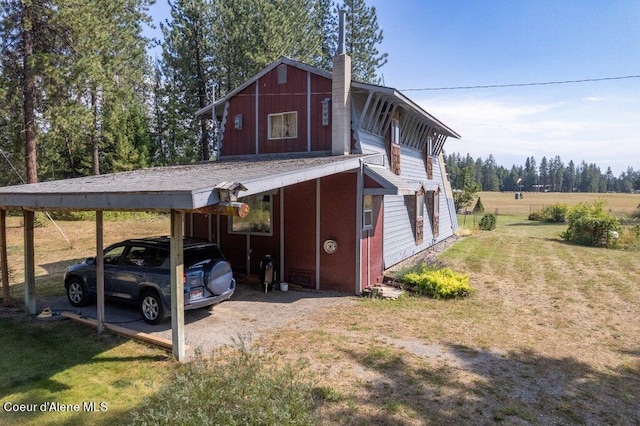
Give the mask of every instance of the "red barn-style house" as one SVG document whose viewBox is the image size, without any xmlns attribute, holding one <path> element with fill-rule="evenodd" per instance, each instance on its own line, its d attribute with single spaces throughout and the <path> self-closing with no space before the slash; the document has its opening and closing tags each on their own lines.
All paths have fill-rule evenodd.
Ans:
<svg viewBox="0 0 640 426">
<path fill-rule="evenodd" d="M 185 221 L 185 234 L 219 242 L 236 271 L 258 275 L 261 260 L 269 255 L 274 259 L 280 280 L 319 290 L 331 290 L 359 294 L 367 287 L 381 281 L 383 270 L 453 235 L 457 228 L 451 188 L 445 172 L 442 151 L 446 138 L 460 136 L 395 89 L 351 81 L 351 59 L 344 53 L 336 56 L 332 73 L 286 58 L 277 60 L 223 98 L 197 112 L 197 116 L 214 118 L 219 124 L 219 143 L 216 151 L 217 165 L 234 168 L 239 179 L 225 183 L 236 188 L 237 200 L 250 206 L 250 213 L 245 217 L 187 213 Z"/>
<path fill-rule="evenodd" d="M 277 279 L 315 289 L 360 294 L 364 289 L 380 281 L 385 269 L 453 235 L 458 226 L 451 192 L 441 151 L 447 138 L 460 136 L 394 88 L 351 81 L 351 58 L 342 52 L 335 56 L 332 73 L 286 58 L 277 60 L 222 99 L 197 112 L 197 116 L 214 118 L 220 125 L 215 161 L 186 165 L 162 167 L 0 188 L 0 262 L 4 305 L 9 304 L 6 225 L 6 210 L 19 209 L 24 213 L 25 306 L 28 313 L 36 314 L 36 293 L 34 223 L 34 211 L 96 211 L 97 324 L 99 334 L 106 324 L 104 307 L 103 212 L 112 210 L 169 212 L 171 219 L 171 287 L 172 349 L 178 360 L 185 359 L 183 292 L 183 254 L 180 242 L 185 234 L 218 242 L 237 272 L 258 275 L 260 261 L 270 254 L 278 271 Z"/>
</svg>

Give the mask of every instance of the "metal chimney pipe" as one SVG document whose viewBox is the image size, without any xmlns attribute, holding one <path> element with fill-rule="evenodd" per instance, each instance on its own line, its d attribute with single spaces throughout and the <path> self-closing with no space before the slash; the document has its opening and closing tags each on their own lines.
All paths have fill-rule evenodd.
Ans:
<svg viewBox="0 0 640 426">
<path fill-rule="evenodd" d="M 331 102 L 332 108 L 331 118 L 332 134 L 332 155 L 348 155 L 351 150 L 351 100 L 350 96 L 352 68 L 351 59 L 346 53 L 345 46 L 345 17 L 346 11 L 340 9 L 339 14 L 339 40 L 338 51 L 333 59 L 332 82 L 332 98 Z"/>
<path fill-rule="evenodd" d="M 338 49 L 337 54 L 345 54 L 346 52 L 345 44 L 346 44 L 345 18 L 346 14 L 346 10 L 339 10 L 339 30 Z"/>
</svg>

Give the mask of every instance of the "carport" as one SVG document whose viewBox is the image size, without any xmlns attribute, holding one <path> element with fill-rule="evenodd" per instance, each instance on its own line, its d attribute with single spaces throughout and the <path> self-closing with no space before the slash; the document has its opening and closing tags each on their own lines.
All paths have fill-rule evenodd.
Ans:
<svg viewBox="0 0 640 426">
<path fill-rule="evenodd" d="M 144 169 L 127 172 L 5 187 L 0 188 L 0 245 L 4 301 L 8 301 L 8 268 L 6 256 L 6 211 L 10 209 L 22 209 L 24 226 L 25 306 L 28 313 L 36 314 L 35 256 L 34 241 L 34 212 L 39 211 L 96 211 L 97 318 L 98 334 L 103 332 L 105 323 L 104 308 L 103 211 L 149 211 L 170 213 L 171 295 L 172 352 L 179 361 L 185 360 L 183 273 L 183 225 L 185 213 L 204 213 L 242 216 L 247 213 L 247 205 L 237 201 L 239 196 L 251 195 L 346 171 L 362 171 L 364 161 L 378 161 L 378 155 L 347 155 L 349 156 L 277 157 L 243 159 Z"/>
</svg>

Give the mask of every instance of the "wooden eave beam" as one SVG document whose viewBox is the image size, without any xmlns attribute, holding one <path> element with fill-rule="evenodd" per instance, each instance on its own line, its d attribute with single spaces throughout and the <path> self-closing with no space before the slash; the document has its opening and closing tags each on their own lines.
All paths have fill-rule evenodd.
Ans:
<svg viewBox="0 0 640 426">
<path fill-rule="evenodd" d="M 386 119 L 386 121 L 382 129 L 382 133 L 381 134 L 382 136 L 386 135 L 389 130 L 390 125 L 394 115 L 395 115 L 398 106 L 397 104 L 393 104 L 393 106 L 391 110 Z"/>
<path fill-rule="evenodd" d="M 368 110 L 371 100 L 373 96 L 373 92 L 369 91 L 368 94 L 363 110 L 362 110 L 360 118 L 358 122 L 359 124 L 359 128 L 363 130 L 367 130 L 363 128 L 364 120 L 364 119 Z"/>
</svg>

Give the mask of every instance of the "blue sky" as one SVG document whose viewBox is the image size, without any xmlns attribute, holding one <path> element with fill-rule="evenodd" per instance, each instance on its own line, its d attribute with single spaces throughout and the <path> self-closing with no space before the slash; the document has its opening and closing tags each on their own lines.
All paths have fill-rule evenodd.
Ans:
<svg viewBox="0 0 640 426">
<path fill-rule="evenodd" d="M 640 170 L 640 78 L 594 82 L 509 88 L 450 90 L 407 90 L 413 89 L 512 84 L 591 79 L 640 75 L 640 0 L 466 0 L 369 0 L 368 4 L 376 7 L 379 25 L 385 35 L 380 50 L 389 54 L 388 63 L 380 71 L 386 85 L 399 89 L 462 136 L 461 140 L 449 139 L 444 147 L 447 152 L 458 152 L 485 159 L 492 153 L 500 165 L 524 164 L 527 157 L 533 156 L 538 160 L 559 155 L 566 164 L 570 160 L 598 164 L 604 173 L 609 165 L 617 176 L 629 166 Z M 170 17 L 165 0 L 158 0 L 150 11 L 157 22 Z"/>
</svg>

